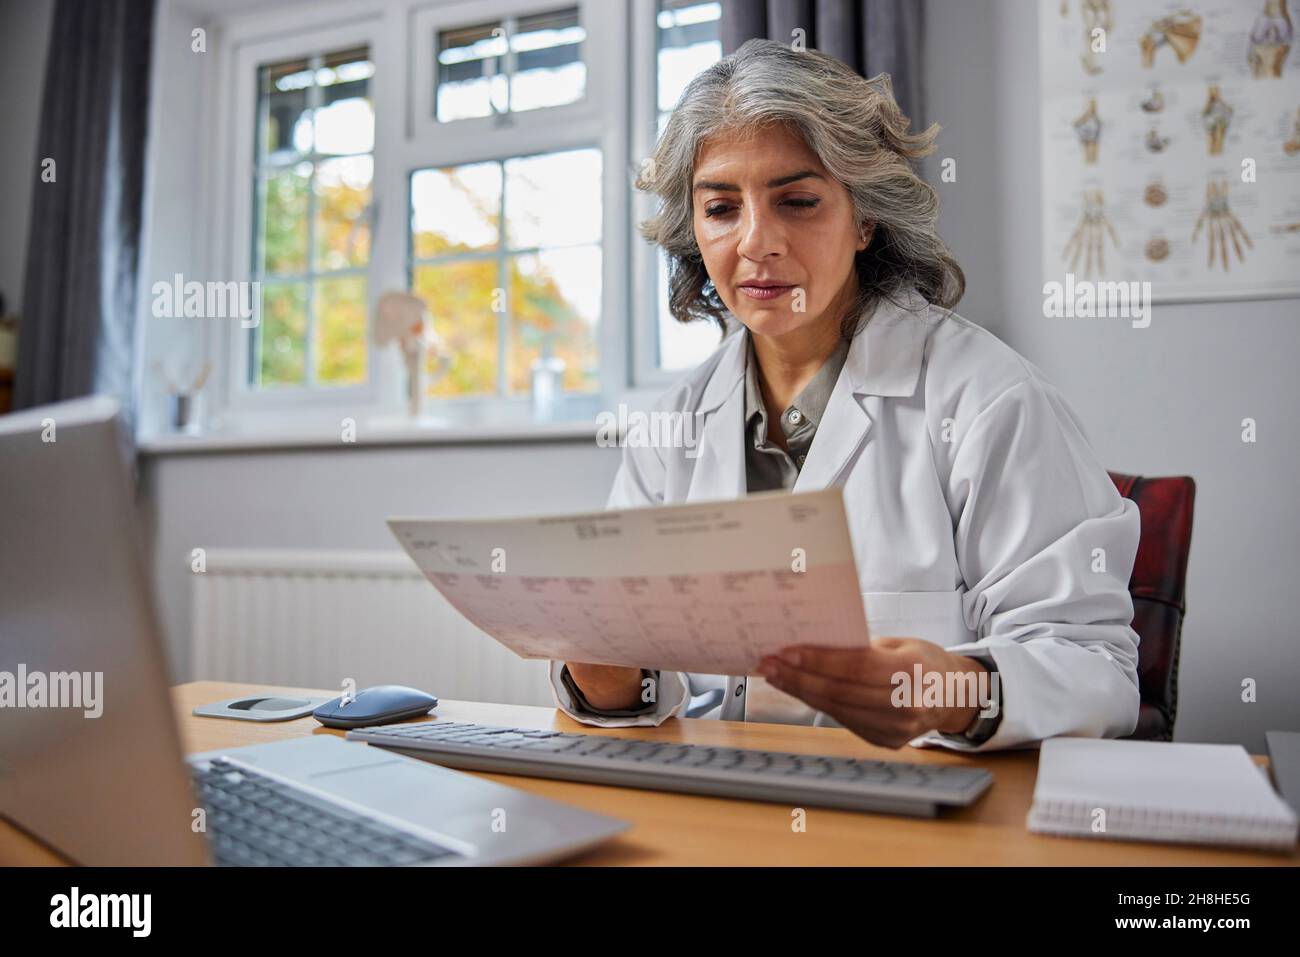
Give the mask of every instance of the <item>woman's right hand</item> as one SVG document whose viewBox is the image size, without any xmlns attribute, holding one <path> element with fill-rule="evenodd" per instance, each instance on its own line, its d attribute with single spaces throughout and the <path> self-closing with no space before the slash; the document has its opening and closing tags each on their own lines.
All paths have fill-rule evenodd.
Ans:
<svg viewBox="0 0 1300 957">
<path fill-rule="evenodd" d="M 641 668 L 572 662 L 565 662 L 569 674 L 591 706 L 603 710 L 624 710 L 637 709 L 643 706 L 642 689 L 643 676 Z"/>
</svg>

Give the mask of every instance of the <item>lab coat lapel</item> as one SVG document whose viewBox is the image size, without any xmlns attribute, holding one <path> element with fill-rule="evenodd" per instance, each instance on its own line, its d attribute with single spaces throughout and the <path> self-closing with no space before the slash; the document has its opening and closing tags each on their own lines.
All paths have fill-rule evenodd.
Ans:
<svg viewBox="0 0 1300 957">
<path fill-rule="evenodd" d="M 882 397 L 911 396 L 916 389 L 930 327 L 927 302 L 914 292 L 904 297 L 900 305 L 883 300 L 853 339 L 841 373 L 836 382 L 804 465 L 794 487 L 795 492 L 818 490 L 835 484 L 862 451 L 873 424 L 871 410 L 878 409 Z"/>
<path fill-rule="evenodd" d="M 725 350 L 705 389 L 696 413 L 699 421 L 697 455 L 686 497 L 687 502 L 728 500 L 744 497 L 747 493 L 744 453 L 744 334 L 743 330 L 732 335 L 721 348 Z"/>
<path fill-rule="evenodd" d="M 856 381 L 851 371 L 855 351 L 860 353 L 865 335 L 860 334 L 853 341 L 843 369 L 835 384 L 803 466 L 795 483 L 794 493 L 828 488 L 857 456 L 871 428 L 872 420 L 863 404 L 864 397 L 856 391 Z"/>
<path fill-rule="evenodd" d="M 925 345 L 934 320 L 924 299 L 912 291 L 898 305 L 883 299 L 853 340 L 804 465 L 794 487 L 795 492 L 823 489 L 835 483 L 861 452 L 872 426 L 871 409 L 879 406 L 880 397 L 908 397 L 916 391 Z M 698 453 L 686 501 L 727 500 L 747 495 L 744 448 L 744 406 L 745 332 L 731 335 L 720 348 L 725 350 L 705 389 L 696 413 L 700 417 Z"/>
</svg>

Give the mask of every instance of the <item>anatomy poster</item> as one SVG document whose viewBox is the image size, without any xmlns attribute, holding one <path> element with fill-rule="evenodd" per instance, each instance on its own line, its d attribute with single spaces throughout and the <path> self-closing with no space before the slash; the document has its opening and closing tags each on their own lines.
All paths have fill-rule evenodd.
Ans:
<svg viewBox="0 0 1300 957">
<path fill-rule="evenodd" d="M 1044 279 L 1061 281 L 1066 274 L 1098 281 L 1149 281 L 1156 300 L 1226 299 L 1300 294 L 1300 51 L 1289 0 L 1206 0 L 1184 4 L 1162 0 L 1047 0 L 1040 9 L 1040 63 L 1043 98 Z"/>
</svg>

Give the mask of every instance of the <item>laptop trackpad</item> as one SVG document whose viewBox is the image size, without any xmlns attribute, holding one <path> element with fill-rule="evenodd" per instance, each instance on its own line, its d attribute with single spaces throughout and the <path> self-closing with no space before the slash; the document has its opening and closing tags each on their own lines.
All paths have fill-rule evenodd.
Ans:
<svg viewBox="0 0 1300 957">
<path fill-rule="evenodd" d="M 550 838 L 558 832 L 542 803 L 523 793 L 437 766 L 411 763 L 408 759 L 393 757 L 385 764 L 358 767 L 311 775 L 311 784 L 325 792 L 393 816 L 442 835 L 457 838 L 482 851 L 506 841 L 530 843 Z"/>
<path fill-rule="evenodd" d="M 342 767 L 335 767 L 308 774 L 309 779 L 315 784 L 319 786 L 324 782 L 338 779 L 344 776 L 364 771 L 373 773 L 373 769 L 389 765 L 395 765 L 401 763 L 391 758 L 376 756 L 351 756 L 352 760 Z"/>
</svg>

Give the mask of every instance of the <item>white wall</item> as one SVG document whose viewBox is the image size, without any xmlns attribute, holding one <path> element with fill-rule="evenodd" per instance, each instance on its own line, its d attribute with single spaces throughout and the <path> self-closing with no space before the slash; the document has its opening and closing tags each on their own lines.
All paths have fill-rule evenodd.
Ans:
<svg viewBox="0 0 1300 957">
<path fill-rule="evenodd" d="M 39 162 L 36 154 L 40 107 L 54 3 L 22 0 L 1 0 L 0 5 L 0 90 L 4 98 L 2 139 L 5 147 L 0 150 L 0 289 L 4 294 L 8 313 L 21 313 L 32 190 L 39 182 Z"/>
<path fill-rule="evenodd" d="M 928 0 L 926 64 L 931 115 L 945 126 L 938 153 L 958 160 L 957 182 L 941 185 L 943 231 L 968 273 L 971 289 L 960 311 L 994 331 L 1043 369 L 1078 410 L 1103 461 L 1114 470 L 1147 475 L 1192 475 L 1198 486 L 1188 583 L 1188 612 L 1183 633 L 1177 737 L 1184 740 L 1239 742 L 1261 752 L 1266 728 L 1300 729 L 1300 632 L 1295 620 L 1295 575 L 1300 548 L 1300 451 L 1293 422 L 1299 394 L 1296 365 L 1300 360 L 1300 299 L 1158 306 L 1147 330 L 1112 321 L 1050 320 L 1042 316 L 1040 128 L 1036 6 L 1024 0 Z M 1257 444 L 1241 442 L 1241 420 L 1249 416 L 1260 423 Z M 1258 702 L 1241 702 L 1241 681 L 1247 677 L 1258 681 Z M 1055 11 L 1055 0 L 1042 0 L 1044 10 Z"/>
</svg>

